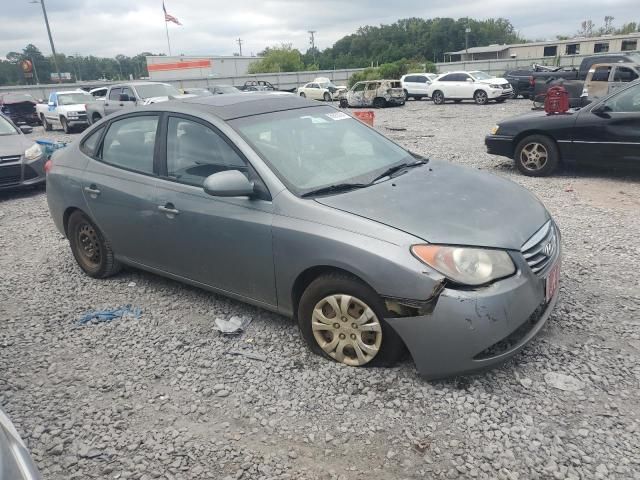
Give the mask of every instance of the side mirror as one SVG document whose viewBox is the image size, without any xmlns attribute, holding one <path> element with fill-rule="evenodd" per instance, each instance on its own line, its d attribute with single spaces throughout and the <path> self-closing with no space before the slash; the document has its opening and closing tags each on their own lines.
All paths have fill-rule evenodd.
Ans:
<svg viewBox="0 0 640 480">
<path fill-rule="evenodd" d="M 466 81 L 469 82 L 473 82 L 473 79 L 469 78 L 467 78 Z"/>
<path fill-rule="evenodd" d="M 33 127 L 32 127 L 28 125 L 20 125 L 19 127 L 20 131 L 24 134 L 29 134 L 33 132 Z"/>
<path fill-rule="evenodd" d="M 48 101 L 48 106 L 55 106 L 55 103 L 50 101 L 49 103 Z"/>
<path fill-rule="evenodd" d="M 126 101 L 130 101 L 130 99 L 129 95 L 125 94 L 120 94 L 119 97 L 119 101 L 123 102 Z"/>
<path fill-rule="evenodd" d="M 213 174 L 206 178 L 203 185 L 204 191 L 209 195 L 221 197 L 252 197 L 255 193 L 255 185 L 253 181 L 248 180 L 246 176 L 238 170 L 228 170 Z"/>
<path fill-rule="evenodd" d="M 609 116 L 607 112 L 609 111 L 609 108 L 604 104 L 602 103 L 598 105 L 591 109 L 591 113 L 601 117 L 607 117 Z"/>
</svg>

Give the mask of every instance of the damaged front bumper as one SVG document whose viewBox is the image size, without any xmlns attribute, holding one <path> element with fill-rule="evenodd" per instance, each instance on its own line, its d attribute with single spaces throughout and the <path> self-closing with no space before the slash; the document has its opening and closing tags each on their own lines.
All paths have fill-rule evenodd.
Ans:
<svg viewBox="0 0 640 480">
<path fill-rule="evenodd" d="M 471 290 L 460 290 L 444 287 L 433 300 L 426 314 L 418 316 L 387 318 L 387 322 L 403 340 L 413 358 L 419 373 L 429 379 L 439 378 L 468 373 L 493 366 L 506 360 L 521 350 L 542 328 L 548 319 L 557 301 L 558 295 L 557 291 L 549 301 L 545 301 L 545 279 L 537 276 L 523 263 L 515 275 L 482 288 Z"/>
</svg>

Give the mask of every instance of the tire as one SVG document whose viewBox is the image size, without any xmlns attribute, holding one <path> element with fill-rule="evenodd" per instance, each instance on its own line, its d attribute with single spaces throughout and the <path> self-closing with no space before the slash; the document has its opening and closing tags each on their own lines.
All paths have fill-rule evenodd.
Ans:
<svg viewBox="0 0 640 480">
<path fill-rule="evenodd" d="M 64 132 L 68 134 L 71 133 L 71 128 L 68 123 L 68 122 L 65 117 L 61 117 L 60 120 L 61 125 Z"/>
<path fill-rule="evenodd" d="M 102 119 L 102 116 L 98 113 L 94 113 L 92 116 L 91 120 L 92 124 L 94 124 L 98 122 Z"/>
<path fill-rule="evenodd" d="M 410 97 L 409 96 L 408 92 L 405 88 L 404 90 L 405 100 L 408 101 Z M 414 99 L 417 99 L 417 97 L 414 97 Z"/>
<path fill-rule="evenodd" d="M 445 98 L 443 92 L 437 90 L 432 93 L 432 99 L 433 103 L 437 105 L 441 105 L 445 103 Z"/>
<path fill-rule="evenodd" d="M 300 92 L 299 96 L 303 98 L 306 98 L 306 94 L 304 92 Z"/>
<path fill-rule="evenodd" d="M 511 98 L 513 99 L 517 99 L 520 94 L 517 88 L 513 86 L 512 85 L 513 92 L 512 90 Z"/>
<path fill-rule="evenodd" d="M 480 105 L 484 105 L 488 103 L 488 97 L 487 93 L 483 90 L 477 90 L 474 94 L 473 98 L 476 104 Z"/>
<path fill-rule="evenodd" d="M 46 119 L 44 115 L 42 115 L 41 118 L 43 126 L 45 131 L 50 131 L 52 130 L 52 126 Z"/>
<path fill-rule="evenodd" d="M 374 98 L 372 106 L 375 108 L 385 108 L 387 105 L 387 103 L 385 99 L 381 97 Z"/>
<path fill-rule="evenodd" d="M 340 98 L 339 104 L 340 108 L 347 108 L 349 107 L 348 100 L 344 98 L 342 98 L 341 100 Z"/>
<path fill-rule="evenodd" d="M 531 135 L 519 142 L 515 149 L 514 158 L 518 170 L 524 175 L 536 177 L 547 176 L 555 171 L 559 163 L 560 157 L 558 148 L 554 140 L 544 135 Z"/>
<path fill-rule="evenodd" d="M 302 335 L 311 350 L 318 354 L 349 366 L 389 366 L 398 361 L 404 352 L 404 345 L 401 339 L 383 318 L 385 310 L 382 300 L 376 292 L 357 279 L 346 274 L 334 273 L 320 276 L 310 283 L 300 298 L 297 315 L 299 327 Z M 359 319 L 364 317 L 364 321 L 360 324 Z M 319 312 L 324 322 L 318 314 L 313 312 Z M 338 312 L 332 305 L 338 307 Z"/>
<path fill-rule="evenodd" d="M 116 260 L 110 243 L 104 236 L 97 226 L 81 211 L 74 211 L 68 219 L 67 234 L 73 255 L 81 269 L 89 276 L 93 278 L 106 278 L 115 274 L 121 270 L 121 264 Z"/>
<path fill-rule="evenodd" d="M 329 102 L 333 100 L 332 99 L 331 95 L 327 92 L 325 92 L 323 96 L 323 98 L 325 102 Z"/>
</svg>

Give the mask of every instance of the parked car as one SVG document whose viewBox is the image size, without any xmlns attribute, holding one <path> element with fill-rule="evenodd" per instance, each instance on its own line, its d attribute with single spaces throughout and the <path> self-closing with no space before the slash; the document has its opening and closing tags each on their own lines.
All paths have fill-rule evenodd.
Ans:
<svg viewBox="0 0 640 480">
<path fill-rule="evenodd" d="M 42 478 L 37 468 L 33 459 L 30 455 L 25 444 L 10 420 L 4 412 L 0 409 L 0 479 L 7 480 L 39 480 Z"/>
<path fill-rule="evenodd" d="M 211 93 L 216 95 L 221 94 L 234 94 L 241 93 L 241 90 L 240 90 L 236 87 L 229 85 L 213 85 L 215 86 L 208 87 L 208 88 Z"/>
<path fill-rule="evenodd" d="M 405 94 L 406 99 L 413 98 L 417 100 L 428 97 L 427 88 L 438 75 L 430 73 L 411 73 L 413 74 L 408 74 L 401 77 L 400 81 Z"/>
<path fill-rule="evenodd" d="M 37 101 L 32 95 L 23 93 L 8 93 L 4 94 L 0 94 L 0 112 L 8 117 L 17 125 L 30 125 L 35 126 L 41 123 L 36 110 Z"/>
<path fill-rule="evenodd" d="M 333 96 L 331 92 L 328 88 L 324 88 L 318 83 L 314 82 L 310 82 L 301 87 L 297 88 L 297 93 L 300 97 L 312 99 L 317 100 L 323 100 L 328 102 L 333 100 Z"/>
<path fill-rule="evenodd" d="M 420 372 L 429 377 L 446 376 L 495 365 L 518 352 L 545 324 L 558 298 L 560 235 L 549 213 L 533 194 L 511 181 L 484 172 L 415 155 L 340 110 L 295 95 L 258 94 L 198 97 L 179 102 L 164 102 L 119 113 L 90 128 L 80 139 L 54 156 L 47 173 L 47 200 L 55 226 L 68 238 L 73 255 L 81 269 L 92 278 L 104 278 L 116 273 L 124 263 L 236 298 L 297 319 L 302 335 L 313 351 L 349 366 L 391 364 L 408 348 Z"/>
<path fill-rule="evenodd" d="M 249 80 L 244 83 L 244 85 L 240 87 L 239 86 L 239 90 L 244 91 L 274 91 L 279 90 L 273 85 L 269 81 L 259 80 Z"/>
<path fill-rule="evenodd" d="M 320 87 L 328 90 L 331 94 L 334 99 L 340 98 L 341 96 L 345 95 L 348 90 L 348 87 L 343 85 L 335 85 L 332 80 L 326 77 L 318 77 L 313 80 L 314 83 L 318 83 Z"/>
<path fill-rule="evenodd" d="M 86 104 L 94 101 L 94 97 L 88 93 L 82 90 L 73 90 L 69 91 L 51 92 L 47 103 L 37 104 L 36 109 L 38 115 L 46 131 L 51 131 L 54 126 L 59 126 L 63 129 L 65 133 L 69 133 L 76 127 L 85 128 L 88 124 L 86 109 Z"/>
<path fill-rule="evenodd" d="M 170 84 L 158 82 L 129 82 L 131 83 L 116 84 L 109 87 L 106 98 L 104 102 L 93 102 L 86 105 L 86 111 L 89 122 L 92 124 L 113 113 L 123 109 L 128 109 L 159 102 L 167 101 L 171 99 L 181 99 L 193 97 L 193 94 L 183 94 L 176 88 Z"/>
<path fill-rule="evenodd" d="M 89 90 L 89 93 L 97 100 L 105 100 L 108 93 L 108 87 L 100 87 Z"/>
<path fill-rule="evenodd" d="M 607 63 L 603 64 L 596 64 L 592 66 L 587 75 L 582 93 L 582 96 L 586 104 L 605 96 L 622 87 L 640 78 L 640 65 L 634 64 Z"/>
<path fill-rule="evenodd" d="M 212 93 L 209 89 L 205 88 L 195 87 L 191 87 L 187 88 L 181 90 L 183 94 L 188 94 L 198 96 L 210 96 L 213 94 Z"/>
<path fill-rule="evenodd" d="M 532 98 L 533 88 L 532 77 L 531 75 L 534 70 L 530 69 L 523 70 L 516 70 L 506 71 L 503 76 L 511 85 L 513 90 L 512 97 L 517 98 L 520 96 L 527 99 Z"/>
<path fill-rule="evenodd" d="M 404 105 L 406 100 L 400 81 L 396 80 L 375 80 L 371 81 L 364 81 L 358 82 L 348 91 L 344 97 L 340 99 L 340 107 L 344 108 L 351 107 L 367 107 L 382 108 L 394 105 Z"/>
<path fill-rule="evenodd" d="M 24 133 L 31 133 L 32 127 L 25 125 L 18 127 L 7 117 L 0 113 L 0 189 L 12 188 L 42 184 L 45 180 L 44 165 L 44 152 L 40 146 L 24 135 Z"/>
<path fill-rule="evenodd" d="M 640 165 L 640 82 L 636 82 L 578 110 L 571 110 L 563 114 L 549 115 L 543 112 L 533 112 L 505 120 L 499 123 L 485 139 L 488 153 L 513 158 L 520 172 L 529 176 L 543 176 L 552 174 L 561 162 L 574 162 L 610 166 L 621 164 Z"/>
<path fill-rule="evenodd" d="M 482 105 L 486 104 L 493 99 L 500 104 L 513 95 L 513 90 L 510 83 L 503 78 L 497 78 L 481 71 L 473 71 L 467 72 L 461 71 L 445 73 L 439 77 L 430 84 L 427 89 L 427 95 L 431 97 L 434 103 L 438 105 L 444 104 L 446 100 L 453 100 L 458 103 L 464 100 L 474 100 L 477 104 Z"/>
<path fill-rule="evenodd" d="M 555 70 L 547 71 L 532 72 L 530 81 L 533 95 L 533 99 L 539 99 L 543 97 L 551 86 L 562 85 L 570 92 L 570 106 L 575 107 L 582 106 L 581 94 L 584 87 L 584 82 L 590 69 L 594 64 L 605 63 L 629 63 L 640 64 L 640 53 L 634 52 L 629 53 L 613 53 L 593 55 L 584 57 L 577 70 L 569 67 L 560 67 Z"/>
</svg>

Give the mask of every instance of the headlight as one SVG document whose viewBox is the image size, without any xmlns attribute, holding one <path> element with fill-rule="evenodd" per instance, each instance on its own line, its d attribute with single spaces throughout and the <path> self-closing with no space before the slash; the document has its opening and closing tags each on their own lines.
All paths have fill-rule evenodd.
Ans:
<svg viewBox="0 0 640 480">
<path fill-rule="evenodd" d="M 25 150 L 24 155 L 27 160 L 35 160 L 41 157 L 43 153 L 43 152 L 41 148 L 38 144 L 34 143 L 32 146 Z"/>
<path fill-rule="evenodd" d="M 491 130 L 491 135 L 494 135 L 498 133 L 500 127 L 498 126 L 500 125 L 495 125 Z"/>
<path fill-rule="evenodd" d="M 514 264 L 510 257 L 505 251 L 438 245 L 414 245 L 411 249 L 412 253 L 420 260 L 455 282 L 473 286 L 485 284 L 491 281 L 511 275 L 516 271 Z"/>
<path fill-rule="evenodd" d="M 500 85 L 495 84 L 491 84 L 490 87 L 494 89 L 502 89 L 502 86 Z"/>
</svg>

